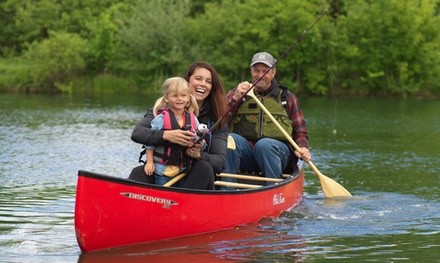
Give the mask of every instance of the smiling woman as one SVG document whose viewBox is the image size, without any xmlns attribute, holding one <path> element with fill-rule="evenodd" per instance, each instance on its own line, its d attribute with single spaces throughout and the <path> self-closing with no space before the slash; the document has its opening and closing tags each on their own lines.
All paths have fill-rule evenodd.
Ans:
<svg viewBox="0 0 440 263">
<path fill-rule="evenodd" d="M 192 147 L 189 155 L 198 157 L 193 159 L 193 164 L 186 177 L 182 187 L 198 189 L 214 189 L 214 174 L 222 172 L 226 157 L 227 139 L 227 130 L 224 124 L 225 120 L 221 120 L 226 111 L 227 106 L 223 84 L 214 68 L 209 64 L 205 62 L 196 62 L 189 66 L 184 78 L 188 81 L 191 93 L 195 98 L 199 107 L 199 112 L 198 119 L 200 123 L 204 124 L 210 129 L 214 123 L 220 121 L 221 124 L 205 136 L 206 146 L 203 151 L 197 147 Z M 188 131 L 182 130 L 155 130 L 151 129 L 152 120 L 154 116 L 152 109 L 148 109 L 142 120 L 141 120 L 134 129 L 131 137 L 133 141 L 145 145 L 159 145 L 165 142 L 177 144 L 192 145 L 193 143 L 194 134 Z M 141 182 L 153 183 L 152 178 L 146 175 L 141 166 L 134 168 L 129 178 Z"/>
</svg>

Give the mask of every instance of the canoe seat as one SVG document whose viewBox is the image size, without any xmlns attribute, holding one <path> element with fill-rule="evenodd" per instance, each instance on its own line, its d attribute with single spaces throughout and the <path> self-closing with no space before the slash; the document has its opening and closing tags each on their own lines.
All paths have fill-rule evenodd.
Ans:
<svg viewBox="0 0 440 263">
<path fill-rule="evenodd" d="M 237 183 L 221 181 L 216 181 L 215 180 L 214 185 L 219 186 L 229 187 L 238 188 L 246 188 L 250 189 L 263 187 L 261 186 L 263 185 L 247 184 L 241 183 Z"/>
<path fill-rule="evenodd" d="M 217 175 L 220 177 L 223 177 L 239 179 L 255 181 L 276 182 L 274 183 L 283 181 L 283 179 L 277 178 L 269 178 L 258 176 L 247 175 L 237 174 L 221 173 Z"/>
</svg>

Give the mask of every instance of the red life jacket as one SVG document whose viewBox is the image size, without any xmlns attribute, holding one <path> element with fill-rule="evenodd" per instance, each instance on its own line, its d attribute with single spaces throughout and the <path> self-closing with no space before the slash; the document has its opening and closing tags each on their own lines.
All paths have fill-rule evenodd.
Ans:
<svg viewBox="0 0 440 263">
<path fill-rule="evenodd" d="M 186 149 L 188 148 L 181 145 L 168 142 L 165 142 L 164 145 L 159 146 L 155 147 L 154 156 L 154 161 L 169 165 L 176 165 L 184 167 L 191 163 L 191 158 L 186 155 Z M 164 120 L 163 130 L 173 130 L 178 129 L 195 131 L 197 127 L 195 114 L 186 112 L 184 113 L 185 122 L 183 127 L 180 126 L 175 117 L 174 113 L 170 110 L 164 110 L 159 114 L 163 114 L 163 122 Z"/>
</svg>

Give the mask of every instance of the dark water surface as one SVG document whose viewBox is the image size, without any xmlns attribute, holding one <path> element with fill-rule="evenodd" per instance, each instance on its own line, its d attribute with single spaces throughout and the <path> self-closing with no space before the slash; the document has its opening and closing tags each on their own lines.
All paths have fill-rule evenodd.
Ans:
<svg viewBox="0 0 440 263">
<path fill-rule="evenodd" d="M 354 196 L 347 199 L 324 199 L 316 176 L 308 167 L 306 171 L 305 198 L 299 206 L 275 219 L 266 219 L 259 223 L 210 234 L 134 246 L 105 252 L 82 254 L 76 242 L 73 223 L 73 216 L 77 171 L 83 169 L 124 178 L 137 163 L 140 146 L 130 140 L 131 131 L 153 99 L 146 96 L 42 96 L 0 95 L 0 262 L 248 262 L 440 262 L 440 102 L 435 100 L 355 99 L 302 99 L 302 107 L 308 123 L 314 161 L 320 171 L 346 187 Z"/>
</svg>

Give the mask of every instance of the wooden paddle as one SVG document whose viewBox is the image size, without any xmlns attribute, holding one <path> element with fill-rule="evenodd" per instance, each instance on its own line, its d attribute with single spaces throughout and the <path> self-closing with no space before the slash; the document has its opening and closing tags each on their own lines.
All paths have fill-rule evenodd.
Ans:
<svg viewBox="0 0 440 263">
<path fill-rule="evenodd" d="M 163 185 L 163 186 L 168 187 L 169 187 L 173 185 L 184 177 L 186 176 L 186 172 L 182 172 L 184 173 L 181 173 L 172 178 L 172 179 Z"/>
<path fill-rule="evenodd" d="M 338 183 L 332 179 L 322 174 L 312 162 L 311 160 L 307 161 L 308 164 L 318 177 L 321 184 L 322 189 L 326 197 L 351 196 L 351 194 L 342 186 Z M 300 151 L 299 147 L 294 141 L 291 136 L 284 129 L 267 109 L 255 95 L 253 91 L 253 87 L 252 86 L 247 95 L 254 99 L 255 101 L 271 120 L 290 143 L 294 148 L 295 150 Z"/>
<path fill-rule="evenodd" d="M 236 146 L 235 141 L 232 136 L 228 135 L 227 140 L 227 149 L 234 150 L 236 149 Z"/>
</svg>

